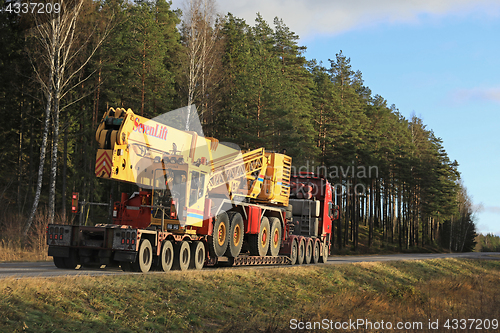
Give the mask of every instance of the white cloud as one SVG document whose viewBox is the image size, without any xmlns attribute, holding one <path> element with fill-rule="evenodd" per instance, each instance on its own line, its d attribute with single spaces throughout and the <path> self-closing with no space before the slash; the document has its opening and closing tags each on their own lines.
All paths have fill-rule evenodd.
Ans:
<svg viewBox="0 0 500 333">
<path fill-rule="evenodd" d="M 472 210 L 479 213 L 487 213 L 500 214 L 500 206 L 486 206 L 482 203 L 478 204 L 473 204 L 472 206 Z"/>
<path fill-rule="evenodd" d="M 451 100 L 456 104 L 462 104 L 471 101 L 492 101 L 500 103 L 500 87 L 496 87 L 492 88 L 483 88 L 461 89 L 457 90 L 452 93 Z"/>
<path fill-rule="evenodd" d="M 500 214 L 500 207 L 498 206 L 485 206 L 484 208 L 484 212 L 499 214 Z"/>
<path fill-rule="evenodd" d="M 236 16 L 245 19 L 248 24 L 253 25 L 257 11 L 271 24 L 276 16 L 283 19 L 286 24 L 302 38 L 312 34 L 338 34 L 362 26 L 368 26 L 382 22 L 396 23 L 407 22 L 418 22 L 419 16 L 423 14 L 432 15 L 442 15 L 467 12 L 475 9 L 490 14 L 500 12 L 500 2 L 495 0 L 365 0 L 242 0 L 217 0 L 219 11 L 223 13 L 230 12 Z M 183 0 L 173 0 L 174 7 L 179 7 Z"/>
</svg>

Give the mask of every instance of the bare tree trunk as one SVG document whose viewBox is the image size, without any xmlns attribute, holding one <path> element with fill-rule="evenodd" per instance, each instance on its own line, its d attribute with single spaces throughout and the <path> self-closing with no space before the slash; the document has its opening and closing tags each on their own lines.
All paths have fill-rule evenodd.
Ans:
<svg viewBox="0 0 500 333">
<path fill-rule="evenodd" d="M 35 166 L 34 159 L 35 161 L 34 154 L 35 156 L 34 149 L 34 143 L 33 145 L 34 137 L 35 127 L 33 122 L 31 122 L 30 127 L 29 134 L 30 132 L 29 145 L 29 154 L 28 183 L 28 189 L 26 193 L 25 200 L 23 204 L 23 212 L 24 210 L 24 206 L 25 206 L 27 202 L 31 202 L 32 200 L 33 181 L 35 172 Z M 32 113 L 32 105 L 30 105 L 30 111 L 29 115 L 33 114 Z"/>
<path fill-rule="evenodd" d="M 64 137 L 63 158 L 63 164 L 62 185 L 62 221 L 66 221 L 66 203 L 67 181 L 67 165 L 68 135 L 68 121 L 66 120 L 64 131 Z"/>
<path fill-rule="evenodd" d="M 374 185 L 375 179 L 371 179 L 370 185 L 369 196 L 369 245 L 367 246 L 371 247 L 373 243 L 374 229 L 374 218 L 373 214 L 374 210 Z"/>
<path fill-rule="evenodd" d="M 59 131 L 59 104 L 60 98 L 61 76 L 64 75 L 64 64 L 61 68 L 61 46 L 59 29 L 63 28 L 61 26 L 60 16 L 56 20 L 56 25 L 53 30 L 54 44 L 56 48 L 54 56 L 55 63 L 54 80 L 54 91 L 52 119 L 53 123 L 52 148 L 52 152 L 50 172 L 49 195 L 49 223 L 53 223 L 55 214 L 55 196 L 56 188 L 57 166 Z"/>
<path fill-rule="evenodd" d="M 339 207 L 339 217 L 337 220 L 337 241 L 339 250 L 342 249 L 343 245 L 342 240 L 342 223 L 341 221 L 343 216 L 341 216 L 341 212 L 343 211 L 342 202 L 342 185 L 341 187 L 342 182 L 342 178 L 340 176 L 339 181 L 340 193 L 338 193 L 338 189 L 336 189 L 337 201 L 337 203 Z"/>
<path fill-rule="evenodd" d="M 355 226 L 354 230 L 355 234 L 354 241 L 354 249 L 356 250 L 358 249 L 359 235 L 359 222 L 360 224 L 359 217 L 359 216 L 360 197 L 355 192 L 354 194 L 354 220 Z"/>
<path fill-rule="evenodd" d="M 344 241 L 344 247 L 347 247 L 349 243 L 349 233 L 350 231 L 349 222 L 351 218 L 350 197 L 350 188 L 346 186 L 345 204 L 344 225 L 344 237 L 343 235 Z M 349 183 L 348 180 L 347 183 Z"/>
<path fill-rule="evenodd" d="M 22 210 L 21 200 L 22 192 L 21 194 L 22 183 L 22 179 L 23 171 L 22 173 L 23 165 L 23 161 L 22 157 L 23 153 L 23 132 L 24 122 L 23 118 L 24 114 L 24 101 L 22 101 L 21 104 L 20 122 L 21 122 L 19 133 L 18 157 L 18 161 L 17 182 L 17 196 L 16 203 L 19 214 L 21 214 Z"/>
<path fill-rule="evenodd" d="M 404 186 L 404 184 L 400 184 L 398 187 L 398 196 L 397 194 L 398 200 L 398 215 L 397 219 L 398 227 L 398 240 L 399 248 L 402 249 L 402 201 L 402 193 Z"/>
<path fill-rule="evenodd" d="M 396 207 L 395 204 L 396 206 L 395 190 L 394 177 L 390 178 L 390 182 L 389 187 L 390 185 L 388 196 L 389 194 L 389 208 L 388 206 L 389 213 L 388 220 L 390 231 L 390 241 L 392 245 L 394 243 L 395 227 L 396 223 L 395 218 L 396 213 L 395 211 Z"/>
<path fill-rule="evenodd" d="M 26 225 L 24 231 L 24 236 L 27 235 L 31 226 L 38 207 L 39 202 L 41 193 L 43 179 L 44 165 L 45 161 L 47 144 L 49 128 L 50 124 L 50 115 L 52 100 L 52 95 L 51 90 L 47 97 L 45 115 L 44 128 L 42 136 L 42 142 L 40 150 L 40 159 L 38 173 L 38 177 L 33 205 Z M 52 85 L 49 86 L 52 87 Z"/>
<path fill-rule="evenodd" d="M 141 81 L 141 116 L 144 116 L 145 102 L 145 91 L 146 71 L 146 41 L 144 41 L 143 44 L 142 66 Z"/>
<path fill-rule="evenodd" d="M 49 223 L 53 223 L 55 215 L 55 203 L 56 185 L 58 153 L 59 129 L 59 118 L 58 105 L 54 107 L 53 122 L 52 151 L 50 172 L 49 193 L 49 213 L 48 217 L 49 219 Z M 57 104 L 57 97 L 54 101 L 54 104 Z"/>
<path fill-rule="evenodd" d="M 452 234 L 453 228 L 453 215 L 451 216 L 450 225 L 450 232 L 449 247 L 449 251 L 451 254 L 452 250 L 452 236 L 453 232 Z"/>
</svg>

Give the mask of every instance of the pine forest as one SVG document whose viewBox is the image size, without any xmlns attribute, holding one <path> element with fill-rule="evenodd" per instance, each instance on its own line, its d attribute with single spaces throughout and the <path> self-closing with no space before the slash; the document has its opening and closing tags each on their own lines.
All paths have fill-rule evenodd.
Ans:
<svg viewBox="0 0 500 333">
<path fill-rule="evenodd" d="M 304 57 L 306 46 L 300 44 L 298 35 L 280 18 L 268 23 L 257 13 L 254 22 L 247 22 L 231 14 L 218 14 L 213 0 L 187 2 L 183 10 L 174 9 L 167 0 L 138 0 L 131 2 L 120 0 L 63 0 L 68 2 L 58 19 L 4 11 L 0 13 L 0 115 L 2 119 L 0 166 L 0 230 L 12 221 L 17 221 L 24 233 L 29 233 L 34 216 L 44 210 L 48 221 L 72 221 L 71 192 L 79 192 L 80 200 L 106 203 L 128 189 L 125 185 L 97 179 L 94 172 L 96 148 L 95 129 L 108 107 L 130 108 L 137 114 L 150 118 L 187 105 L 196 104 L 205 135 L 237 144 L 243 149 L 264 148 L 275 151 L 284 151 L 292 157 L 294 170 L 321 173 L 335 186 L 336 203 L 340 208 L 340 218 L 335 223 L 333 252 L 358 248 L 361 229 L 367 231 L 368 246 L 372 245 L 377 234 L 386 243 L 403 250 L 435 244 L 450 251 L 469 251 L 474 248 L 475 229 L 472 203 L 458 171 L 458 162 L 450 160 L 440 138 L 417 117 L 405 118 L 396 107 L 365 85 L 361 70 L 352 68 L 349 56 L 340 50 L 325 63 Z M 6 8 L 8 2 L 0 0 L 0 8 Z M 8 237 L 0 231 L 0 239 Z M 101 210 L 107 218 L 108 210 Z"/>
</svg>

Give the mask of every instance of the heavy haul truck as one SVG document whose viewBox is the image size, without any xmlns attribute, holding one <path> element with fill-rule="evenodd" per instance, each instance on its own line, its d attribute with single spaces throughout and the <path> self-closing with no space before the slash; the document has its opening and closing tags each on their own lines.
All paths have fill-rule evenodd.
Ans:
<svg viewBox="0 0 500 333">
<path fill-rule="evenodd" d="M 123 270 L 147 272 L 153 268 L 165 271 L 172 269 L 200 269 L 205 266 L 220 265 L 306 264 L 326 261 L 329 253 L 333 219 L 338 218 L 338 208 L 332 202 L 332 187 L 325 178 L 309 173 L 292 174 L 291 158 L 283 153 L 267 152 L 262 148 L 246 152 L 219 143 L 217 139 L 202 136 L 192 131 L 182 131 L 162 122 L 138 116 L 131 110 L 110 108 L 104 115 L 96 133 L 99 146 L 96 157 L 95 172 L 97 177 L 138 185 L 139 190 L 131 194 L 121 193 L 121 200 L 113 205 L 113 224 L 99 224 L 94 226 L 51 224 L 47 227 L 48 254 L 58 268 L 74 269 L 80 266 L 120 265 Z"/>
</svg>

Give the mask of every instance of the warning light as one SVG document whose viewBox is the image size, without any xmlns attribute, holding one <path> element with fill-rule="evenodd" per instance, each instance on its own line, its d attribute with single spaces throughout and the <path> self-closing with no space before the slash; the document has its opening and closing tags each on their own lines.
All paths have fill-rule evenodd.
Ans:
<svg viewBox="0 0 500 333">
<path fill-rule="evenodd" d="M 71 209 L 72 213 L 77 213 L 78 211 L 78 205 L 79 193 L 77 192 L 73 192 L 72 195 L 72 205 Z"/>
</svg>

